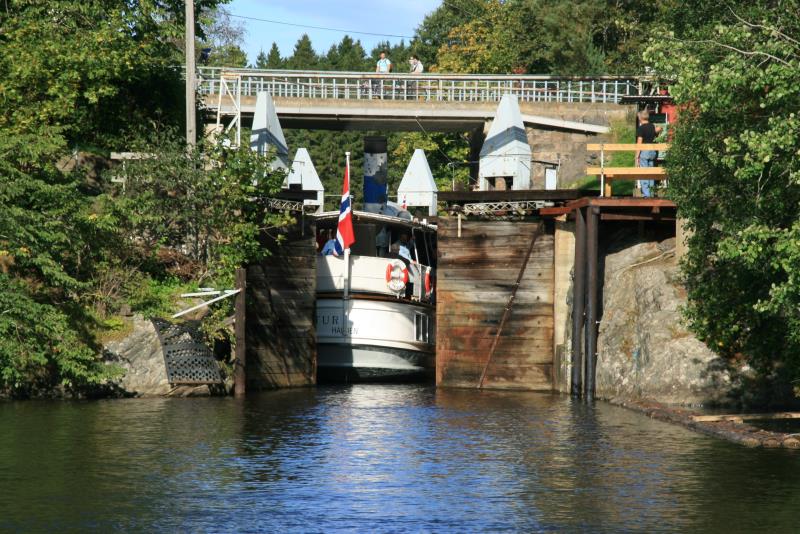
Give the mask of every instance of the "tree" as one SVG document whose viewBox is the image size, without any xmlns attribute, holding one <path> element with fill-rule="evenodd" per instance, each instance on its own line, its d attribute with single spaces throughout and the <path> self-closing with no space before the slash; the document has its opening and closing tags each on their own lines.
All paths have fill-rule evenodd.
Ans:
<svg viewBox="0 0 800 534">
<path fill-rule="evenodd" d="M 448 35 L 448 41 L 439 48 L 437 55 L 437 69 L 446 72 L 477 73 L 510 73 L 516 68 L 525 66 L 521 36 L 525 33 L 522 21 L 517 10 L 497 0 L 492 0 L 486 3 L 483 15 L 453 28 Z"/>
<path fill-rule="evenodd" d="M 201 14 L 205 29 L 203 36 L 196 47 L 198 51 L 204 48 L 211 48 L 205 64 L 209 66 L 222 67 L 236 67 L 241 68 L 247 66 L 247 56 L 241 46 L 244 40 L 245 30 L 243 23 L 232 20 L 230 12 L 221 6 Z"/>
<path fill-rule="evenodd" d="M 359 71 L 368 70 L 369 66 L 366 57 L 366 53 L 360 41 L 355 41 L 346 34 L 338 44 L 332 45 L 325 57 L 322 67 L 326 70 L 345 71 Z"/>
<path fill-rule="evenodd" d="M 120 6 L 118 2 L 91 0 L 84 2 L 10 2 L 0 13 L 0 75 L 4 105 L 0 111 L 0 253 L 0 284 L 2 295 L 0 328 L 0 393 L 26 395 L 57 387 L 71 391 L 83 391 L 108 379 L 112 371 L 98 362 L 95 333 L 101 322 L 88 304 L 104 265 L 118 254 L 122 241 L 104 200 L 107 183 L 99 179 L 97 170 L 104 165 L 102 157 L 87 157 L 81 150 L 87 147 L 102 154 L 120 145 L 130 125 L 182 120 L 182 81 L 173 67 L 178 51 L 174 44 L 183 33 L 183 3 L 140 0 Z M 198 11 L 214 8 L 216 1 L 196 0 Z"/>
<path fill-rule="evenodd" d="M 669 88 L 681 108 L 667 164 L 671 195 L 693 232 L 684 266 L 690 303 L 687 315 L 695 332 L 715 350 L 732 361 L 746 362 L 763 377 L 781 374 L 796 382 L 800 377 L 800 200 L 800 48 L 796 35 L 800 35 L 800 5 L 796 0 L 780 1 L 761 0 L 744 3 L 691 3 L 675 13 L 675 23 L 668 37 L 653 43 L 646 56 L 663 77 L 676 81 Z"/>
<path fill-rule="evenodd" d="M 271 70 L 284 68 L 284 61 L 281 57 L 279 49 L 276 43 L 273 42 L 268 55 L 263 52 L 263 49 L 258 55 L 255 67 L 259 69 L 266 69 Z"/>
<path fill-rule="evenodd" d="M 294 70 L 313 70 L 317 68 L 319 64 L 319 58 L 314 50 L 310 39 L 307 34 L 303 34 L 295 45 L 293 53 L 286 61 L 286 68 Z"/>
<path fill-rule="evenodd" d="M 435 72 L 437 68 L 437 52 L 443 46 L 449 44 L 451 31 L 457 27 L 481 16 L 484 12 L 483 1 L 465 0 L 448 0 L 426 16 L 415 32 L 415 38 L 411 44 L 413 52 L 419 55 L 428 70 Z"/>
</svg>

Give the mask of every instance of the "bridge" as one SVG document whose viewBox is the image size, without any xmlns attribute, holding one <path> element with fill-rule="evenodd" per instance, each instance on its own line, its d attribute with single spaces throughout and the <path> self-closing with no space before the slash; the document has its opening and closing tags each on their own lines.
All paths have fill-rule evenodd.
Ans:
<svg viewBox="0 0 800 534">
<path fill-rule="evenodd" d="M 273 96 L 282 125 L 289 128 L 309 128 L 341 130 L 405 130 L 472 131 L 485 125 L 492 117 L 500 98 L 505 94 L 515 94 L 518 98 L 526 125 L 584 133 L 606 133 L 608 126 L 563 118 L 564 113 L 542 112 L 567 105 L 574 109 L 614 106 L 645 91 L 647 79 L 628 77 L 606 77 L 584 78 L 528 75 L 400 74 L 381 74 L 354 72 L 237 69 L 201 67 L 198 71 L 198 90 L 207 109 L 216 114 L 218 123 L 228 122 L 237 127 L 251 120 L 258 91 L 267 91 Z"/>
</svg>

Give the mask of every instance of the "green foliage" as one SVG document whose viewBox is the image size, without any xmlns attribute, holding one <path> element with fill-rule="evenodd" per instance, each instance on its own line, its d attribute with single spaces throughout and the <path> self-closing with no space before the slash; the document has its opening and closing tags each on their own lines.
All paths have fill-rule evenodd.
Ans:
<svg viewBox="0 0 800 534">
<path fill-rule="evenodd" d="M 240 45 L 244 39 L 245 29 L 241 22 L 232 20 L 230 13 L 222 7 L 218 7 L 205 12 L 201 12 L 200 17 L 205 30 L 195 47 L 198 58 L 201 48 L 211 48 L 205 64 L 214 67 L 232 67 L 241 68 L 247 66 L 247 55 Z"/>
<path fill-rule="evenodd" d="M 175 64 L 176 50 L 174 44 L 183 34 L 183 2 L 140 1 L 123 3 L 94 0 L 83 2 L 8 2 L 0 12 L 0 147 L 0 333 L 0 394 L 26 395 L 46 393 L 55 389 L 77 393 L 100 384 L 114 373 L 99 362 L 95 333 L 105 327 L 101 317 L 121 288 L 113 273 L 125 273 L 121 266 L 135 266 L 132 243 L 121 236 L 116 215 L 98 171 L 106 165 L 103 158 L 69 150 L 89 146 L 103 154 L 118 146 L 130 124 L 181 120 L 183 105 L 175 105 L 182 86 Z M 213 7 L 217 1 L 197 0 L 195 6 L 200 11 Z"/>
<path fill-rule="evenodd" d="M 684 266 L 690 301 L 689 318 L 697 335 L 724 356 L 734 359 L 742 357 L 765 376 L 781 366 L 794 379 L 800 378 L 800 300 L 798 221 L 800 217 L 800 52 L 796 36 L 800 35 L 800 4 L 796 1 L 758 1 L 732 5 L 719 3 L 691 3 L 675 13 L 675 30 L 667 39 L 654 43 L 646 55 L 664 77 L 677 80 L 670 90 L 682 107 L 667 164 L 670 180 L 670 193 L 693 232 Z M 683 25 L 686 19 L 696 20 L 694 25 Z"/>
<path fill-rule="evenodd" d="M 434 176 L 439 190 L 452 190 L 457 184 L 465 188 L 469 183 L 470 172 L 469 155 L 469 144 L 466 134 L 456 134 L 437 132 L 425 133 L 417 132 L 390 135 L 389 141 L 390 158 L 389 175 L 389 181 L 390 191 L 396 191 L 416 148 L 423 149 Z"/>
<path fill-rule="evenodd" d="M 286 67 L 284 65 L 285 61 L 281 56 L 277 43 L 273 42 L 268 55 L 262 49 L 256 59 L 255 68 L 262 69 L 282 69 Z"/>
<path fill-rule="evenodd" d="M 97 360 L 95 347 L 90 346 L 79 334 L 81 327 L 74 324 L 74 319 L 55 305 L 39 302 L 31 286 L 0 272 L 0 395 L 27 396 L 52 392 L 55 388 L 68 392 L 78 392 L 92 386 L 97 386 L 118 374 L 116 369 L 105 366 Z M 78 319 L 85 321 L 86 317 L 79 313 Z"/>
<path fill-rule="evenodd" d="M 292 56 L 287 59 L 285 63 L 287 69 L 298 70 L 316 70 L 319 66 L 320 60 L 313 48 L 310 38 L 307 34 L 303 34 L 295 45 Z"/>
<path fill-rule="evenodd" d="M 265 252 L 259 241 L 262 232 L 287 222 L 286 216 L 270 213 L 266 208 L 266 200 L 279 190 L 284 179 L 284 173 L 269 171 L 269 157 L 259 155 L 247 147 L 229 148 L 222 142 L 212 146 L 204 146 L 187 156 L 182 139 L 167 131 L 164 135 L 156 133 L 144 140 L 130 140 L 129 145 L 150 157 L 128 163 L 125 169 L 125 190 L 114 197 L 113 210 L 117 226 L 128 239 L 137 241 L 140 248 L 152 257 L 162 249 L 181 252 L 197 271 L 191 277 L 200 280 L 231 275 L 237 266 L 261 260 Z"/>
<path fill-rule="evenodd" d="M 340 43 L 331 46 L 325 57 L 321 59 L 320 69 L 324 70 L 345 71 L 362 71 L 371 70 L 368 60 L 366 58 L 366 53 L 360 41 L 355 41 L 345 34 Z"/>
<path fill-rule="evenodd" d="M 584 0 L 474 0 L 467 2 L 446 2 L 426 17 L 418 29 L 410 48 L 421 53 L 423 62 L 430 65 L 431 70 L 444 72 L 497 73 L 526 72 L 538 74 L 575 75 L 585 76 L 604 74 L 634 74 L 644 72 L 641 55 L 649 37 L 660 32 L 666 15 L 670 13 L 673 0 L 636 0 L 627 2 Z"/>
</svg>

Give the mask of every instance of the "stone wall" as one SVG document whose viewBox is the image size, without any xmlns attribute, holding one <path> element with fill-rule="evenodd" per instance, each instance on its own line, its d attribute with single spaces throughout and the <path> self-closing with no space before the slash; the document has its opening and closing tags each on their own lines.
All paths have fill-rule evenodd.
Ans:
<svg viewBox="0 0 800 534">
<path fill-rule="evenodd" d="M 612 140 L 610 134 L 587 134 L 542 127 L 527 127 L 526 131 L 533 154 L 532 175 L 532 189 L 544 189 L 545 162 L 560 163 L 558 188 L 569 188 L 582 181 L 585 176 L 585 167 L 598 161 L 599 155 L 586 152 L 586 143 L 608 142 Z M 599 125 L 610 126 L 619 123 L 635 124 L 635 106 L 612 104 L 523 103 L 520 107 L 523 113 Z"/>
<path fill-rule="evenodd" d="M 686 303 L 686 294 L 680 282 L 679 266 L 675 256 L 675 238 L 659 242 L 639 239 L 624 231 L 608 241 L 600 252 L 603 283 L 601 289 L 602 305 L 599 329 L 596 375 L 596 394 L 598 398 L 619 401 L 652 401 L 680 405 L 701 405 L 729 403 L 734 386 L 723 361 L 688 331 L 682 320 L 681 309 Z M 564 276 L 563 270 L 572 268 L 564 252 L 561 262 L 556 258 L 556 321 L 562 326 L 563 342 L 554 344 L 554 390 L 569 393 L 571 366 L 572 279 Z M 562 222 L 561 232 L 574 231 L 573 227 Z M 559 279 L 569 290 L 558 291 Z M 559 240 L 565 244 L 569 240 L 564 236 Z M 557 313 L 560 306 L 566 313 Z"/>
</svg>

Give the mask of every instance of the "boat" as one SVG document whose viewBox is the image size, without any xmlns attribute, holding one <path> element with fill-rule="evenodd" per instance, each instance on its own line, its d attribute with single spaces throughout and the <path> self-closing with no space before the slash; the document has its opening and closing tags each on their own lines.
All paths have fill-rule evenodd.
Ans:
<svg viewBox="0 0 800 534">
<path fill-rule="evenodd" d="M 348 255 L 321 255 L 317 256 L 316 293 L 317 372 L 318 381 L 401 381 L 433 379 L 435 369 L 435 297 L 436 225 L 413 219 L 411 214 L 390 202 L 383 213 L 352 211 L 355 240 Z M 317 232 L 323 236 L 336 232 L 339 211 L 317 214 Z M 398 244 L 407 239 L 408 246 L 404 251 Z M 389 244 L 379 248 L 376 243 Z"/>
</svg>

